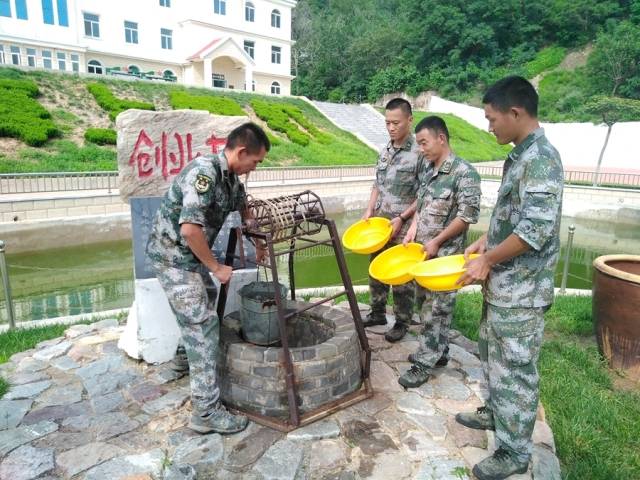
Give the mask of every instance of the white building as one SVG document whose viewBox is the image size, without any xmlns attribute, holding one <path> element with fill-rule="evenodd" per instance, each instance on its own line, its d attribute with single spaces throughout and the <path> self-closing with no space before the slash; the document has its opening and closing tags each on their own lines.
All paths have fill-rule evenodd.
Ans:
<svg viewBox="0 0 640 480">
<path fill-rule="evenodd" d="M 286 95 L 290 94 L 291 77 L 291 12 L 296 4 L 294 0 L 8 0 L 0 0 L 0 64 L 95 74 L 135 75 L 157 80 L 174 80 L 188 85 L 227 88 Z"/>
</svg>

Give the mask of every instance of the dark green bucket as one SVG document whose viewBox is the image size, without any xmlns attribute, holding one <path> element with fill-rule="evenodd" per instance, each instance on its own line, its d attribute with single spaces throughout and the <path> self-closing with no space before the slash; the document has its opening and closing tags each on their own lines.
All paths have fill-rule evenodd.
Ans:
<svg viewBox="0 0 640 480">
<path fill-rule="evenodd" d="M 241 308 L 240 309 L 240 316 L 243 335 L 246 341 L 259 345 L 272 345 L 280 341 L 280 334 L 275 293 L 276 289 L 273 282 L 256 281 L 244 286 L 239 290 Z M 277 283 L 281 300 L 285 305 L 288 289 L 284 284 Z"/>
</svg>

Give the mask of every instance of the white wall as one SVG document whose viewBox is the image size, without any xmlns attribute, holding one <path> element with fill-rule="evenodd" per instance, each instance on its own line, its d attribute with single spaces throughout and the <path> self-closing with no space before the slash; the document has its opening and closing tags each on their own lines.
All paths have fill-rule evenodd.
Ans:
<svg viewBox="0 0 640 480">
<path fill-rule="evenodd" d="M 560 152 L 565 170 L 580 169 L 594 170 L 598 159 L 606 135 L 607 125 L 595 125 L 591 123 L 543 123 L 542 125 L 550 141 Z M 627 122 L 614 125 L 602 164 L 603 171 L 612 170 L 635 170 L 640 171 L 640 154 L 637 148 L 637 139 L 640 134 L 640 122 Z M 483 109 L 446 100 L 433 95 L 429 107 L 429 111 L 455 114 L 480 129 L 488 129 L 488 123 L 484 116 Z"/>
</svg>

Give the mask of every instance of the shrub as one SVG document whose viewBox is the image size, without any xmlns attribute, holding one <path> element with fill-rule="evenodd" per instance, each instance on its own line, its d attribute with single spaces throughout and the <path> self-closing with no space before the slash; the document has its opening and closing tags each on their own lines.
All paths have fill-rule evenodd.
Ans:
<svg viewBox="0 0 640 480">
<path fill-rule="evenodd" d="M 290 118 L 289 114 L 285 112 L 287 106 L 283 104 L 272 103 L 260 100 L 252 100 L 251 105 L 258 117 L 267 122 L 268 127 L 275 131 L 283 132 L 293 142 L 306 147 L 309 143 L 309 136 L 299 130 L 296 125 L 290 122 Z"/>
<path fill-rule="evenodd" d="M 213 114 L 231 116 L 244 116 L 246 114 L 234 100 L 229 98 L 220 96 L 192 95 L 180 90 L 175 90 L 170 93 L 169 97 L 170 103 L 173 109 L 183 109 L 206 110 Z"/>
<path fill-rule="evenodd" d="M 107 86 L 101 83 L 94 82 L 87 84 L 88 91 L 93 95 L 97 102 L 104 110 L 108 112 L 111 120 L 115 120 L 118 114 L 129 109 L 155 110 L 154 105 L 149 103 L 137 101 L 120 99 L 114 96 L 113 94 Z"/>
<path fill-rule="evenodd" d="M 539 51 L 534 59 L 526 63 L 524 68 L 527 78 L 532 78 L 543 72 L 554 68 L 558 66 L 566 56 L 566 49 L 558 46 L 550 46 Z"/>
<path fill-rule="evenodd" d="M 116 145 L 117 141 L 117 132 L 113 129 L 94 128 L 90 128 L 85 131 L 84 138 L 89 142 L 99 145 Z"/>
<path fill-rule="evenodd" d="M 34 97 L 38 95 L 38 89 L 35 83 L 28 81 L 4 79 L 0 81 L 0 96 L 2 100 L 0 104 L 0 136 L 17 138 L 32 146 L 38 146 L 44 144 L 48 139 L 60 134 L 49 113 Z"/>
</svg>

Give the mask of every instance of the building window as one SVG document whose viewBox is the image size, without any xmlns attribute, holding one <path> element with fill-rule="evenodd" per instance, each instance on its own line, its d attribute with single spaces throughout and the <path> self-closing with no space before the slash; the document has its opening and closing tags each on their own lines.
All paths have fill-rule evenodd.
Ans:
<svg viewBox="0 0 640 480">
<path fill-rule="evenodd" d="M 14 65 L 21 65 L 21 56 L 20 47 L 16 46 L 12 46 L 10 47 L 11 57 L 11 63 Z"/>
<path fill-rule="evenodd" d="M 124 21 L 125 39 L 126 43 L 138 44 L 138 26 L 137 22 Z"/>
<path fill-rule="evenodd" d="M 273 46 L 271 48 L 271 62 L 274 64 L 280 64 L 281 62 L 281 47 Z"/>
<path fill-rule="evenodd" d="M 250 2 L 246 2 L 245 7 L 245 20 L 248 22 L 255 22 L 255 9 L 254 5 Z"/>
<path fill-rule="evenodd" d="M 226 0 L 214 0 L 214 12 L 215 14 L 226 15 Z"/>
<path fill-rule="evenodd" d="M 138 66 L 134 65 L 129 65 L 127 69 L 127 72 L 132 75 L 136 76 L 140 76 L 140 69 Z"/>
<path fill-rule="evenodd" d="M 178 79 L 177 78 L 173 71 L 168 69 L 166 70 L 164 70 L 163 75 L 164 80 L 169 81 L 175 81 Z"/>
<path fill-rule="evenodd" d="M 255 58 L 255 42 L 253 41 L 249 41 L 245 40 L 244 43 L 244 49 L 247 54 L 253 59 Z"/>
<path fill-rule="evenodd" d="M 224 74 L 220 74 L 214 73 L 212 75 L 212 84 L 214 88 L 226 88 L 227 86 L 227 82 L 226 82 Z"/>
<path fill-rule="evenodd" d="M 280 84 L 277 82 L 273 82 L 271 85 L 271 94 L 279 95 L 280 93 Z"/>
<path fill-rule="evenodd" d="M 50 51 L 42 50 L 43 67 L 46 69 L 52 69 L 52 52 Z"/>
<path fill-rule="evenodd" d="M 159 2 L 160 6 L 165 7 L 170 7 L 171 5 L 171 4 L 170 0 L 159 0 Z"/>
<path fill-rule="evenodd" d="M 57 0 L 58 25 L 63 26 L 69 26 L 68 17 L 67 0 Z"/>
<path fill-rule="evenodd" d="M 0 44 L 0 64 L 4 64 L 5 62 L 5 58 L 4 49 L 3 45 Z"/>
<path fill-rule="evenodd" d="M 99 74 L 103 74 L 104 71 L 102 66 L 100 62 L 96 60 L 90 60 L 88 63 L 87 67 L 87 71 L 88 73 Z"/>
<path fill-rule="evenodd" d="M 30 67 L 36 67 L 36 49 L 32 48 L 28 48 L 26 49 L 27 55 L 27 65 Z"/>
<path fill-rule="evenodd" d="M 43 19 L 44 23 L 52 25 L 54 24 L 54 17 L 53 4 L 52 0 L 42 0 L 41 5 L 42 3 Z"/>
<path fill-rule="evenodd" d="M 63 71 L 67 70 L 66 69 L 66 54 L 63 52 L 57 52 L 56 57 L 57 55 L 58 66 L 58 70 Z"/>
<path fill-rule="evenodd" d="M 78 73 L 79 71 L 79 55 L 77 54 L 71 54 L 70 57 L 71 59 L 72 71 Z"/>
<path fill-rule="evenodd" d="M 85 35 L 89 37 L 100 38 L 99 25 L 99 16 L 94 14 L 84 13 L 84 25 Z"/>
<path fill-rule="evenodd" d="M 273 10 L 271 13 L 271 26 L 275 28 L 280 28 L 281 26 L 281 15 L 279 11 L 280 10 Z"/>
<path fill-rule="evenodd" d="M 161 48 L 163 49 L 167 49 L 171 50 L 172 48 L 172 30 L 162 28 L 161 31 Z"/>
<path fill-rule="evenodd" d="M 0 0 L 0 16 L 9 17 L 11 17 L 11 8 L 9 0 Z"/>
<path fill-rule="evenodd" d="M 26 0 L 15 0 L 16 11 L 16 15 L 18 19 L 20 19 L 27 20 L 28 18 L 26 2 Z"/>
</svg>

